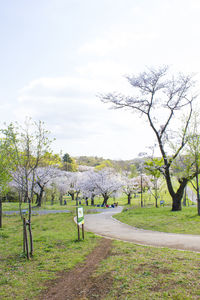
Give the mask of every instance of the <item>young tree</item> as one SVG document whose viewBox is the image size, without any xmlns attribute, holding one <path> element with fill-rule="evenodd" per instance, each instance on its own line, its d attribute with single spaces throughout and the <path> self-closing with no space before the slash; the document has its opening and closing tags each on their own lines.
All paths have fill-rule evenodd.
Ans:
<svg viewBox="0 0 200 300">
<path fill-rule="evenodd" d="M 191 179 L 191 182 L 193 186 L 196 191 L 197 199 L 197 211 L 199 216 L 200 214 L 200 198 L 199 183 L 200 163 L 200 141 L 199 122 L 199 113 L 195 112 L 192 125 L 190 129 L 190 131 L 188 135 L 188 141 L 187 154 L 186 159 L 193 163 L 192 164 L 189 170 L 189 171 L 193 170 L 194 173 L 195 171 L 195 177 L 196 185 Z"/>
<path fill-rule="evenodd" d="M 33 252 L 33 248 L 31 228 L 31 215 L 33 198 L 34 192 L 34 188 L 36 184 L 35 175 L 36 177 L 36 171 L 39 166 L 42 159 L 46 152 L 49 152 L 50 142 L 51 142 L 48 137 L 49 133 L 44 127 L 44 125 L 41 121 L 35 122 L 30 119 L 26 119 L 24 126 L 22 126 L 11 124 L 5 129 L 2 132 L 6 140 L 9 144 L 13 145 L 15 160 L 14 158 L 15 167 L 14 165 L 15 171 L 11 173 L 13 179 L 21 188 L 21 194 L 24 200 L 24 201 L 28 201 L 29 205 L 28 220 L 28 225 L 30 236 L 30 242 L 31 246 L 30 253 L 32 256 Z M 9 156 L 10 150 L 8 147 L 7 152 Z"/>
<path fill-rule="evenodd" d="M 127 76 L 127 79 L 136 92 L 133 96 L 126 96 L 115 93 L 110 93 L 106 95 L 101 95 L 101 100 L 105 103 L 112 103 L 114 108 L 127 108 L 139 113 L 146 118 L 150 127 L 153 131 L 157 140 L 160 152 L 163 159 L 163 166 L 158 168 L 165 178 L 168 190 L 172 198 L 172 211 L 176 211 L 181 210 L 181 200 L 183 196 L 184 189 L 188 181 L 196 175 L 194 173 L 188 177 L 183 177 L 179 179 L 179 186 L 177 190 L 173 185 L 171 171 L 171 167 L 173 162 L 178 156 L 184 148 L 187 142 L 187 133 L 191 118 L 192 112 L 192 104 L 195 98 L 191 93 L 194 83 L 191 76 L 184 76 L 183 74 L 179 74 L 176 78 L 173 75 L 169 80 L 167 67 L 162 67 L 157 69 L 151 69 L 136 76 Z M 180 140 L 176 140 L 176 148 L 174 148 L 174 152 L 169 155 L 166 141 L 170 138 L 169 131 L 173 125 L 177 127 L 177 124 L 173 123 L 174 119 L 176 121 L 178 112 L 182 111 L 186 108 L 188 112 L 185 119 L 184 128 Z"/>
<path fill-rule="evenodd" d="M 13 160 L 12 162 L 13 154 L 13 150 L 12 145 L 8 144 L 6 140 L 1 139 L 0 142 L 0 229 L 2 226 L 2 197 L 6 194 L 9 181 L 11 180 L 10 172 L 13 167 Z M 8 147 L 10 150 L 9 154 L 8 156 L 7 151 Z"/>
<path fill-rule="evenodd" d="M 37 199 L 36 198 L 36 203 L 38 207 L 41 207 L 42 201 L 46 186 L 49 185 L 54 184 L 55 180 L 60 177 L 61 177 L 63 172 L 57 168 L 56 168 L 52 166 L 47 166 L 45 167 L 38 167 L 36 170 L 35 175 L 35 179 L 34 194 L 36 195 Z"/>
<path fill-rule="evenodd" d="M 151 180 L 153 184 L 153 188 L 154 192 L 153 193 L 151 188 L 150 190 L 152 194 L 155 199 L 155 205 L 158 209 L 158 194 L 159 180 L 162 174 L 161 173 L 158 168 L 159 165 L 161 167 L 163 164 L 163 160 L 161 159 L 155 158 L 151 158 L 145 162 L 145 169 L 148 175 L 151 175 Z"/>
</svg>

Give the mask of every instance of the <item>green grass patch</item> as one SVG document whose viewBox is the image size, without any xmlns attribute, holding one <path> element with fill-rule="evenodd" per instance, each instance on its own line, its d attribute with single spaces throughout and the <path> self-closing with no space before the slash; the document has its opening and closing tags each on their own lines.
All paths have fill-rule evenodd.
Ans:
<svg viewBox="0 0 200 300">
<path fill-rule="evenodd" d="M 164 232 L 180 233 L 189 234 L 195 234 L 200 235 L 200 216 L 197 215 L 197 211 L 196 207 L 183 207 L 182 211 L 172 212 L 169 207 L 163 207 L 161 208 L 140 208 L 124 210 L 123 212 L 113 216 L 117 219 L 122 222 L 138 228 L 146 229 Z"/>
<path fill-rule="evenodd" d="M 102 278 L 103 275 L 113 279 L 112 285 L 108 295 L 104 298 L 105 300 L 120 299 L 134 299 L 138 300 L 161 299 L 172 299 L 176 300 L 191 299 L 200 299 L 200 289 L 199 285 L 200 277 L 200 254 L 186 251 L 180 251 L 164 248 L 160 249 L 156 248 L 136 245 L 129 243 L 114 241 L 111 255 L 105 260 L 101 264 L 94 276 L 98 282 L 98 278 Z"/>
<path fill-rule="evenodd" d="M 77 242 L 77 228 L 74 223 L 72 214 L 60 213 L 62 214 L 53 214 L 41 216 L 33 216 L 32 221 L 32 226 L 34 245 L 34 256 L 28 262 L 22 252 L 22 222 L 19 216 L 11 216 L 3 218 L 3 227 L 0 231 L 0 299 L 34 299 L 40 292 L 44 288 L 46 280 L 53 279 L 59 271 L 72 269 L 78 263 L 83 262 L 86 257 L 93 249 L 96 245 L 99 238 L 90 233 L 86 233 L 84 241 Z"/>
</svg>

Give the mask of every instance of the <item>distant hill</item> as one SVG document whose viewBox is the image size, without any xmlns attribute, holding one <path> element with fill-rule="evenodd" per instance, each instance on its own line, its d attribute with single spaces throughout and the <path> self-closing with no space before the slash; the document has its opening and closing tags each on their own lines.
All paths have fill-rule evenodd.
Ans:
<svg viewBox="0 0 200 300">
<path fill-rule="evenodd" d="M 105 159 L 101 157 L 93 156 L 80 156 L 78 157 L 74 157 L 75 160 L 78 165 L 84 165 L 93 167 L 97 167 L 105 163 L 106 162 L 110 162 L 110 163 L 114 169 L 115 169 L 118 171 L 131 171 L 134 165 L 135 167 L 138 171 L 140 163 L 146 159 L 142 158 L 136 158 L 129 160 L 119 160 Z"/>
</svg>

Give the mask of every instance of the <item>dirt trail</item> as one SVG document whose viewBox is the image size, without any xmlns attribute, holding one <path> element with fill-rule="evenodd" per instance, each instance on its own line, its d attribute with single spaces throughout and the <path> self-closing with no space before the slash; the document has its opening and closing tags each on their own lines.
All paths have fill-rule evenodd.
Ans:
<svg viewBox="0 0 200 300">
<path fill-rule="evenodd" d="M 112 241 L 108 239 L 102 239 L 99 244 L 88 256 L 85 262 L 81 265 L 68 272 L 61 272 L 56 280 L 48 282 L 48 287 L 46 291 L 42 293 L 39 299 L 44 300 L 56 300 L 89 299 L 104 299 L 104 297 L 109 291 L 111 285 L 112 287 L 112 279 L 109 274 L 105 274 L 96 278 L 92 278 L 92 274 L 97 268 L 101 260 L 105 259 L 110 254 Z"/>
</svg>

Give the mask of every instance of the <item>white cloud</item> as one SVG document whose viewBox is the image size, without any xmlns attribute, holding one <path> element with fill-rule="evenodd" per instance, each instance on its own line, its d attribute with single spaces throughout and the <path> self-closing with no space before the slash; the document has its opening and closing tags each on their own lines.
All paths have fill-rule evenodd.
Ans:
<svg viewBox="0 0 200 300">
<path fill-rule="evenodd" d="M 137 148 L 135 138 L 140 136 L 138 126 L 142 129 L 141 121 L 129 112 L 112 110 L 109 110 L 107 105 L 103 104 L 96 96 L 97 91 L 105 90 L 105 86 L 108 92 L 109 85 L 102 81 L 102 78 L 94 80 L 86 77 L 84 78 L 77 76 L 78 77 L 47 78 L 43 78 L 32 81 L 25 87 L 19 91 L 19 104 L 18 108 L 15 112 L 16 116 L 31 116 L 35 119 L 39 119 L 45 122 L 52 133 L 56 138 L 55 147 L 58 152 L 62 149 L 70 152 L 74 155 L 88 154 L 119 158 L 122 157 L 122 153 L 127 157 L 133 157 Z M 127 153 L 124 153 L 123 147 L 125 147 Z M 113 82 L 113 87 L 117 83 Z M 110 83 L 110 89 L 112 86 Z"/>
<path fill-rule="evenodd" d="M 125 28 L 122 32 L 121 29 L 118 30 L 111 31 L 107 33 L 102 37 L 99 37 L 91 41 L 85 43 L 79 48 L 78 53 L 82 54 L 86 54 L 94 56 L 100 56 L 111 55 L 114 53 L 116 56 L 116 53 L 120 53 L 121 51 L 125 51 L 136 46 L 138 42 L 143 42 L 147 43 L 150 40 L 154 40 L 158 38 L 158 35 L 152 32 L 132 32 L 126 29 Z"/>
</svg>

